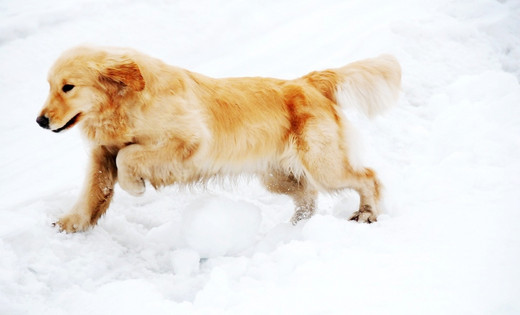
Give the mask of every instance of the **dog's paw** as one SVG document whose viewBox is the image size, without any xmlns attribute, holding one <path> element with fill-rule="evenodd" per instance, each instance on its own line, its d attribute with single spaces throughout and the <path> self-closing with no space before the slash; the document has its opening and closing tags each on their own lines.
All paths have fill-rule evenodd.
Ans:
<svg viewBox="0 0 520 315">
<path fill-rule="evenodd" d="M 293 224 L 291 225 L 296 225 L 299 221 L 303 220 L 308 219 L 312 216 L 314 212 L 312 210 L 303 208 L 301 209 L 299 209 L 295 212 L 290 221 Z"/>
<path fill-rule="evenodd" d="M 53 226 L 58 227 L 59 230 L 68 233 L 73 233 L 87 230 L 91 225 L 90 220 L 86 217 L 77 213 L 70 213 L 60 218 L 57 222 L 53 223 Z"/>
<path fill-rule="evenodd" d="M 372 207 L 368 205 L 364 205 L 357 211 L 353 213 L 349 220 L 364 223 L 372 223 L 377 221 L 377 217 L 373 211 L 372 212 Z"/>
<path fill-rule="evenodd" d="M 139 178 L 135 178 L 135 179 L 125 175 L 126 174 L 121 174 L 121 172 L 119 172 L 118 176 L 119 180 L 119 184 L 121 188 L 130 194 L 135 196 L 139 196 L 142 195 L 145 191 L 145 183 L 143 179 Z"/>
</svg>

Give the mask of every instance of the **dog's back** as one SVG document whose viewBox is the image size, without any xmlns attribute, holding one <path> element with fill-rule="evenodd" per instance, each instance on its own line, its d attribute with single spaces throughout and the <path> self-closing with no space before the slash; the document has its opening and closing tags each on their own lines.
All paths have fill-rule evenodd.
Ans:
<svg viewBox="0 0 520 315">
<path fill-rule="evenodd" d="M 245 170 L 263 170 L 273 164 L 282 163 L 293 172 L 299 173 L 304 172 L 294 156 L 297 150 L 305 150 L 305 129 L 312 125 L 317 126 L 319 121 L 329 121 L 335 131 L 322 130 L 326 139 L 342 137 L 348 124 L 340 107 L 354 107 L 370 117 L 377 115 L 394 104 L 398 96 L 400 85 L 400 67 L 394 57 L 382 56 L 377 58 L 360 61 L 340 68 L 313 72 L 295 80 L 282 80 L 262 77 L 214 79 L 192 73 L 190 75 L 196 83 L 197 98 L 208 117 L 206 121 L 211 134 L 211 163 L 217 173 L 222 170 L 241 173 Z"/>
</svg>

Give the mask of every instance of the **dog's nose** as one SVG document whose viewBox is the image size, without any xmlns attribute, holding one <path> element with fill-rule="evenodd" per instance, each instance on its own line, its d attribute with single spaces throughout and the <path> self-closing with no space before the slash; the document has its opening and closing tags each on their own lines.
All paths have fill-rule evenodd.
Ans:
<svg viewBox="0 0 520 315">
<path fill-rule="evenodd" d="M 42 115 L 42 116 L 37 117 L 36 121 L 42 128 L 49 129 L 49 119 L 45 116 Z"/>
</svg>

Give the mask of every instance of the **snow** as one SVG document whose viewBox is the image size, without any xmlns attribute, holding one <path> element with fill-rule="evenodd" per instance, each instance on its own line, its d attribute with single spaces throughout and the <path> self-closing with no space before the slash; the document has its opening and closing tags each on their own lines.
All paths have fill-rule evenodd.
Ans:
<svg viewBox="0 0 520 315">
<path fill-rule="evenodd" d="M 0 125 L 0 314 L 490 314 L 520 314 L 520 2 L 513 0 L 476 0 L 232 1 L 24 0 L 0 2 L 0 104 L 3 115 Z M 398 106 L 372 121 L 350 114 L 363 143 L 365 161 L 379 172 L 386 188 L 385 212 L 374 225 L 359 224 L 345 220 L 357 207 L 358 197 L 350 191 L 336 196 L 320 196 L 318 215 L 293 227 L 289 222 L 293 209 L 290 198 L 267 193 L 256 180 L 241 180 L 189 191 L 172 187 L 157 192 L 150 189 L 141 197 L 132 197 L 117 187 L 111 207 L 95 228 L 80 234 L 58 233 L 50 224 L 71 207 L 79 194 L 86 166 L 87 148 L 77 129 L 58 135 L 40 129 L 34 121 L 47 95 L 46 71 L 64 49 L 84 42 L 115 46 L 130 46 L 175 65 L 216 77 L 247 76 L 297 77 L 313 70 L 340 66 L 355 60 L 391 52 L 403 66 L 403 89 Z"/>
<path fill-rule="evenodd" d="M 181 236 L 187 247 L 193 249 L 202 256 L 206 258 L 210 258 L 231 255 L 238 255 L 248 248 L 254 246 L 259 229 L 261 218 L 260 209 L 256 206 L 250 203 L 243 201 L 235 201 L 222 197 L 215 197 L 211 198 L 202 198 L 185 209 L 182 217 Z"/>
</svg>

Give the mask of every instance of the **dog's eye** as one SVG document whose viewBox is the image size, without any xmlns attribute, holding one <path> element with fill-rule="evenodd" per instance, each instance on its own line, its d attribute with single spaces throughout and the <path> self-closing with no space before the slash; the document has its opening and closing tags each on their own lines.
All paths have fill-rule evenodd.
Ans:
<svg viewBox="0 0 520 315">
<path fill-rule="evenodd" d="M 66 84 L 62 87 L 62 91 L 66 93 L 73 89 L 75 86 L 70 84 Z"/>
</svg>

